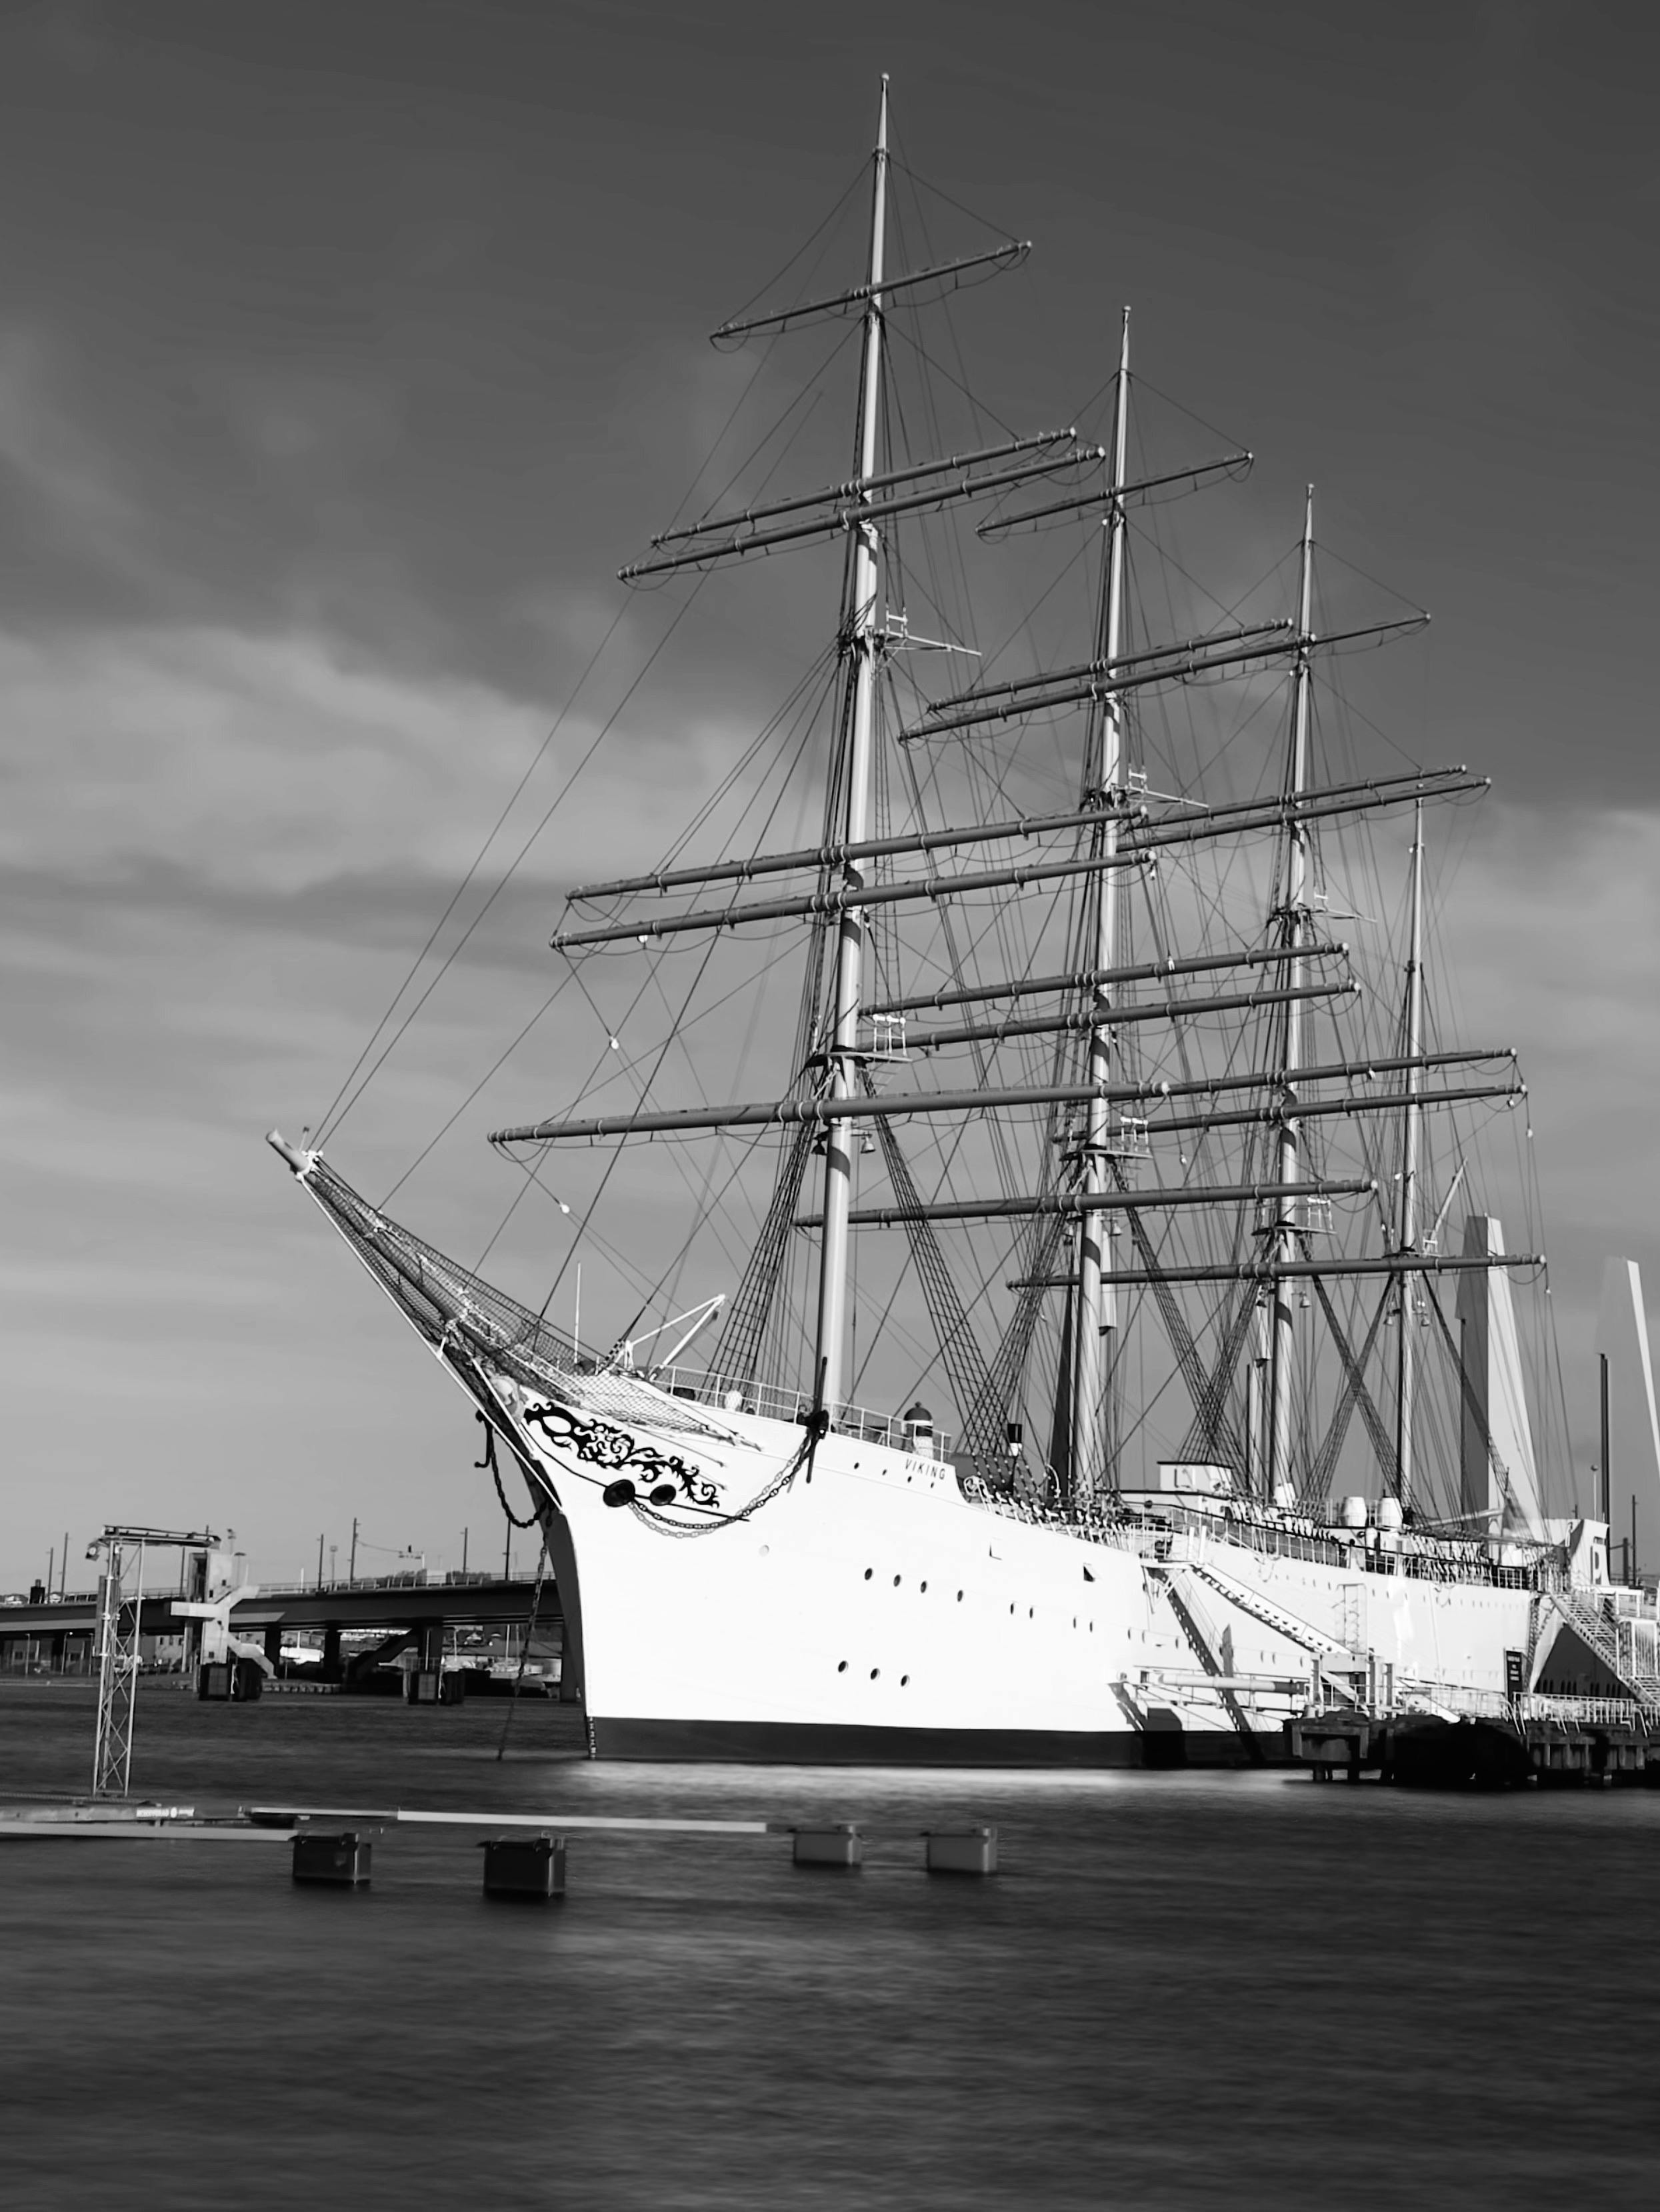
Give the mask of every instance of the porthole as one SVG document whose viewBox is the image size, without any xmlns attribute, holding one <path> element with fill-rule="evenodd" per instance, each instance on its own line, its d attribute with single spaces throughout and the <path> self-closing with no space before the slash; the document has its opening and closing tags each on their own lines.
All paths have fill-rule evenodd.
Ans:
<svg viewBox="0 0 1660 2212">
<path fill-rule="evenodd" d="M 963 1601 L 964 1594 L 963 1590 L 959 1589 L 956 1595 L 958 1603 Z"/>
<path fill-rule="evenodd" d="M 871 1670 L 870 1679 L 873 1681 L 879 1679 L 880 1672 L 879 1667 Z"/>
<path fill-rule="evenodd" d="M 1029 1605 L 1026 1608 L 1026 1620 L 1036 1620 L 1037 1616 Z"/>
<path fill-rule="evenodd" d="M 1014 1616 L 1016 1610 L 1016 1607 L 1012 1601 L 1009 1607 L 1009 1613 L 1011 1617 Z"/>
<path fill-rule="evenodd" d="M 896 1575 L 893 1578 L 893 1586 L 897 1589 L 901 1584 L 902 1578 L 899 1575 Z"/>
<path fill-rule="evenodd" d="M 873 1579 L 873 1569 L 867 1568 L 865 1571 L 864 1575 L 864 1578 L 867 1581 Z"/>
<path fill-rule="evenodd" d="M 920 1591 L 925 1594 L 928 1586 L 927 1580 L 922 1580 L 920 1584 Z"/>
<path fill-rule="evenodd" d="M 901 1686 L 908 1686 L 909 1678 L 908 1674 L 901 1676 Z"/>
<path fill-rule="evenodd" d="M 838 1663 L 837 1670 L 838 1674 L 847 1672 L 848 1662 L 844 1660 Z"/>
</svg>

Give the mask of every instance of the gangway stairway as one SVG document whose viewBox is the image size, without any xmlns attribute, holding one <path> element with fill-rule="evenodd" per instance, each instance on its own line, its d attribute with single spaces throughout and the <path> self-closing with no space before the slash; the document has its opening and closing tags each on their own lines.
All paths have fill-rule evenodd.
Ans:
<svg viewBox="0 0 1660 2212">
<path fill-rule="evenodd" d="M 1341 1640 L 1287 1612 L 1235 1580 L 1207 1561 L 1191 1563 L 1188 1571 L 1207 1584 L 1227 1603 L 1310 1654 L 1317 1662 L 1335 1662 L 1335 1674 L 1363 1672 L 1366 1659 Z M 1323 1673 L 1324 1686 L 1352 1703 L 1360 1702 L 1352 1688 Z"/>
<path fill-rule="evenodd" d="M 1568 1626 L 1582 1639 L 1634 1701 L 1651 1711 L 1660 1711 L 1660 1674 L 1639 1666 L 1634 1646 L 1629 1656 L 1622 1647 L 1619 1619 L 1610 1615 L 1600 1601 L 1578 1590 L 1552 1594 L 1548 1600 Z"/>
<path fill-rule="evenodd" d="M 1164 1569 L 1162 1575 L 1166 1594 L 1183 1633 L 1207 1675 L 1219 1682 L 1216 1692 L 1254 1765 L 1265 1764 L 1265 1753 L 1232 1687 L 1229 1686 L 1219 1653 L 1219 1642 L 1200 1607 L 1194 1591 L 1182 1588 L 1183 1576 L 1198 1576 L 1201 1571 L 1191 1565 Z"/>
</svg>

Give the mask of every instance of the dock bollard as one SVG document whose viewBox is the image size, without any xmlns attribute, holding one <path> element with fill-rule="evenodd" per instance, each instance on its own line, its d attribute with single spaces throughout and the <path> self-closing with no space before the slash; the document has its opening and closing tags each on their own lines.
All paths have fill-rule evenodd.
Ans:
<svg viewBox="0 0 1660 2212">
<path fill-rule="evenodd" d="M 982 1876 L 996 1875 L 998 1869 L 997 1828 L 988 1826 L 958 1830 L 925 1832 L 925 1869 L 931 1874 L 952 1874 Z"/>
<path fill-rule="evenodd" d="M 548 1834 L 495 1838 L 483 1841 L 483 1893 L 486 1897 L 541 1901 L 564 1897 L 566 1884 L 566 1838 Z"/>
<path fill-rule="evenodd" d="M 294 1836 L 292 1849 L 292 1873 L 295 1882 L 351 1887 L 369 1887 L 373 1845 L 353 1832 L 317 1834 L 302 1829 Z"/>
<path fill-rule="evenodd" d="M 862 1864 L 863 1840 L 857 1823 L 840 1823 L 816 1828 L 797 1827 L 794 1830 L 793 1863 L 799 1867 L 805 1865 L 856 1869 Z"/>
</svg>

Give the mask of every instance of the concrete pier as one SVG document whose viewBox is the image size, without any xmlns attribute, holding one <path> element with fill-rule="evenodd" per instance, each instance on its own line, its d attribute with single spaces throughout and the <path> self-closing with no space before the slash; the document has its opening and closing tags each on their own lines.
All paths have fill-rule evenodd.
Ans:
<svg viewBox="0 0 1660 2212">
<path fill-rule="evenodd" d="M 1316 1782 L 1368 1778 L 1408 1786 L 1499 1788 L 1531 1786 L 1660 1786 L 1660 1714 L 1625 1700 L 1525 1699 L 1512 1715 L 1452 1718 L 1426 1714 L 1398 1714 L 1381 1718 L 1358 1713 L 1331 1712 L 1292 1722 L 1288 1728 L 1292 1762 L 1309 1768 Z"/>
</svg>

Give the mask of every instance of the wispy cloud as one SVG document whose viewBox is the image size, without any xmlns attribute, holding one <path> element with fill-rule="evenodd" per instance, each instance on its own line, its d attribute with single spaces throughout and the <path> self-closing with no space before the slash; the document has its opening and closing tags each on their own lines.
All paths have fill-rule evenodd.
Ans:
<svg viewBox="0 0 1660 2212">
<path fill-rule="evenodd" d="M 873 62 L 700 22 L 696 38 L 592 11 L 332 9 L 197 11 L 187 34 L 58 0 L 0 24 L 15 118 L 0 154 L 9 290 L 0 324 L 0 811 L 7 1339 L 19 1376 L 8 1408 L 15 1480 L 0 1578 L 15 1581 L 70 1518 L 236 1515 L 274 1565 L 293 1565 L 351 1481 L 415 1536 L 496 1510 L 423 1364 L 258 1143 L 270 1120 L 304 1121 L 331 1097 L 612 620 L 608 572 L 661 526 L 759 356 L 710 354 L 700 333 L 808 235 L 862 155 Z M 1645 1259 L 1660 1306 L 1651 1100 L 1660 1093 L 1660 822 L 1642 640 L 1654 568 L 1640 453 L 1652 351 L 1639 78 L 1548 9 L 1438 29 L 1434 52 L 1350 27 L 1290 48 L 1214 9 L 1200 41 L 1154 10 L 1112 31 L 1115 61 L 1146 93 L 1124 106 L 1110 174 L 1085 126 L 1090 75 L 1011 74 L 994 9 L 882 22 L 910 147 L 964 204 L 1007 210 L 1043 247 L 1029 274 L 961 306 L 977 392 L 1020 428 L 1098 381 L 1112 300 L 1134 299 L 1151 435 L 1153 380 L 1242 433 L 1263 458 L 1245 506 L 1169 510 L 1170 545 L 1216 530 L 1191 566 L 1226 597 L 1284 552 L 1310 472 L 1334 541 L 1438 611 L 1420 667 L 1444 751 L 1506 769 L 1524 803 L 1487 806 L 1445 905 L 1465 1032 L 1523 1052 L 1571 1370 L 1606 1249 Z M 544 945 L 569 882 L 654 863 L 828 633 L 816 583 L 781 560 L 697 605 L 702 632 L 676 676 L 642 689 L 345 1127 L 342 1164 L 382 1191 L 456 1109 L 559 979 Z M 417 1226 L 473 1257 L 517 1187 L 477 1139 L 490 1119 L 556 1108 L 585 1078 L 634 988 L 626 960 L 546 1017 L 407 1195 Z M 435 951 L 449 951 L 672 616 L 677 592 L 635 601 Z M 781 495 L 846 470 L 846 427 L 823 408 L 782 461 L 744 414 L 708 477 Z M 491 1259 L 545 1286 L 569 1231 L 535 1198 Z M 664 1150 L 636 1167 L 641 1236 L 691 1202 Z M 794 337 L 767 359 L 781 406 L 814 359 Z M 974 641 L 992 649 L 1017 623 L 993 591 Z M 717 1048 L 664 1085 L 734 1080 Z M 1082 634 L 1081 586 L 1041 644 Z M 937 579 L 909 578 L 919 629 Z"/>
<path fill-rule="evenodd" d="M 27 504 L 36 529 L 64 550 L 131 574 L 143 551 L 140 508 L 118 481 L 118 471 L 83 421 L 77 421 L 64 404 L 58 391 L 64 364 L 50 338 L 40 329 L 14 324 L 0 328 L 0 467 L 14 496 Z"/>
<path fill-rule="evenodd" d="M 295 893 L 343 878 L 421 870 L 451 884 L 472 860 L 503 801 L 538 754 L 550 722 L 545 713 L 466 677 L 420 677 L 375 661 L 362 648 L 315 632 L 261 635 L 210 627 L 134 626 L 0 636 L 0 687 L 13 736 L 6 771 L 13 790 L 0 849 L 14 864 L 94 878 L 167 866 L 237 890 Z M 573 878 L 602 850 L 645 862 L 672 837 L 678 806 L 725 733 L 685 727 L 661 711 L 619 729 L 615 759 L 575 793 L 532 862 L 538 878 Z M 568 720 L 544 774 L 502 835 L 502 860 L 532 832 L 551 790 L 592 744 L 597 725 L 585 714 Z"/>
</svg>

